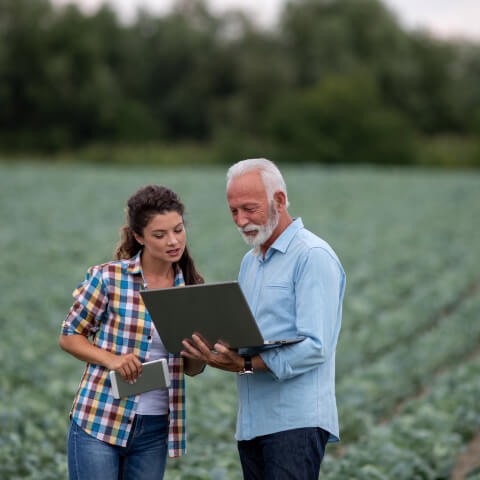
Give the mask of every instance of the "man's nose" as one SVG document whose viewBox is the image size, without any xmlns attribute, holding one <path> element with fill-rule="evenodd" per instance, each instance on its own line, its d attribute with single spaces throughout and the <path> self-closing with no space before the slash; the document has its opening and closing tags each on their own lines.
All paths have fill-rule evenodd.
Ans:
<svg viewBox="0 0 480 480">
<path fill-rule="evenodd" d="M 250 223 L 248 217 L 244 213 L 240 212 L 238 212 L 235 219 L 234 219 L 237 226 L 241 228 L 242 228 L 249 224 Z"/>
</svg>

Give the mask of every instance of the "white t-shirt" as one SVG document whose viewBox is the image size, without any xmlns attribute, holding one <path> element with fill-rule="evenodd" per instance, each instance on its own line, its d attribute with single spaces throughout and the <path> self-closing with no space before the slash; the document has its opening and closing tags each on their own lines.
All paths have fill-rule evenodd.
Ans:
<svg viewBox="0 0 480 480">
<path fill-rule="evenodd" d="M 169 392 L 168 388 L 158 389 L 140 394 L 136 413 L 143 415 L 161 415 L 168 414 L 169 410 Z M 156 360 L 164 358 L 168 358 L 168 353 L 164 346 L 156 329 L 153 325 L 153 337 L 150 351 L 149 360 L 150 361 Z"/>
</svg>

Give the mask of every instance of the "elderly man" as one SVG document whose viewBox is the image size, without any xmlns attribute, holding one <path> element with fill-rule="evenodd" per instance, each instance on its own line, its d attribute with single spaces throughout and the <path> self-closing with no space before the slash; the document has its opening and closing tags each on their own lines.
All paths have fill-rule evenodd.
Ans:
<svg viewBox="0 0 480 480">
<path fill-rule="evenodd" d="M 215 344 L 213 353 L 197 334 L 184 343 L 183 356 L 204 361 L 210 366 L 238 373 L 237 380 L 239 403 L 236 435 L 244 479 L 317 479 L 327 442 L 339 440 L 339 433 L 334 384 L 336 344 L 340 329 L 345 281 L 345 275 L 339 259 L 327 243 L 304 228 L 301 218 L 292 219 L 287 211 L 288 203 L 286 186 L 280 171 L 273 163 L 265 159 L 248 159 L 233 165 L 227 173 L 227 198 L 233 219 L 245 241 L 253 248 L 245 256 L 240 266 L 239 282 L 264 338 L 269 339 L 305 336 L 304 340 L 296 344 L 258 351 L 233 352 L 220 343 Z"/>
</svg>

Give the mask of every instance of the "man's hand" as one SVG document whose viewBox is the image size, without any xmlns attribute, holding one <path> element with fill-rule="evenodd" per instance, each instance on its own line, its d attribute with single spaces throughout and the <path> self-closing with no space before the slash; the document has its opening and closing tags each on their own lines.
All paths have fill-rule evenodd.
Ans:
<svg viewBox="0 0 480 480">
<path fill-rule="evenodd" d="M 244 359 L 236 352 L 230 349 L 224 345 L 218 342 L 213 347 L 215 352 L 212 352 L 206 341 L 197 334 L 193 334 L 191 339 L 183 339 L 184 350 L 182 350 L 181 355 L 190 359 L 203 361 L 208 365 L 212 367 L 227 371 L 238 372 L 244 368 Z"/>
</svg>

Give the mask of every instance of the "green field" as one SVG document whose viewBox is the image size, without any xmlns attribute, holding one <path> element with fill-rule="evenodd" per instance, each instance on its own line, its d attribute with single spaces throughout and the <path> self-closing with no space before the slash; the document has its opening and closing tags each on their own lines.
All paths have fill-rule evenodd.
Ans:
<svg viewBox="0 0 480 480">
<path fill-rule="evenodd" d="M 321 479 L 447 479 L 458 455 L 480 428 L 480 223 L 480 174 L 476 172 L 441 172 L 432 170 L 356 168 L 283 167 L 293 216 L 301 216 L 306 226 L 333 245 L 348 273 L 343 322 L 337 353 L 337 390 L 342 442 L 328 448 Z M 126 198 L 142 184 L 163 183 L 177 191 L 186 204 L 189 242 L 199 268 L 208 282 L 234 279 L 246 248 L 230 217 L 225 201 L 224 168 L 170 169 L 83 166 L 30 163 L 4 163 L 0 165 L 1 328 L 0 347 L 0 479 L 66 479 L 66 443 L 68 412 L 84 366 L 57 347 L 60 325 L 72 301 L 71 292 L 82 279 L 88 266 L 110 260 L 123 218 Z M 236 399 L 234 375 L 207 369 L 204 375 L 187 380 L 189 440 L 187 457 L 169 461 L 166 479 L 241 479 L 234 438 Z"/>
</svg>

